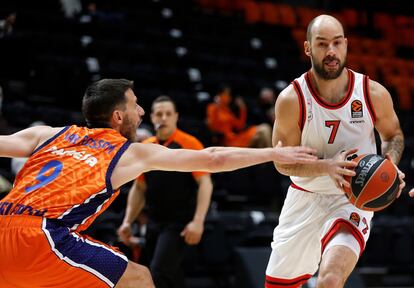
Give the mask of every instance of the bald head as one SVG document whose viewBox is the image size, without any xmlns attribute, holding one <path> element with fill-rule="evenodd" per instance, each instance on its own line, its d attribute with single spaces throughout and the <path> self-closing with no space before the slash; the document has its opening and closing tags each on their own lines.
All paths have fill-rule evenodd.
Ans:
<svg viewBox="0 0 414 288">
<path fill-rule="evenodd" d="M 313 35 L 318 34 L 318 32 L 323 31 L 327 29 L 332 30 L 335 34 L 344 36 L 344 30 L 342 25 L 339 21 L 339 20 L 332 16 L 328 15 L 320 15 L 311 20 L 312 21 L 308 24 L 307 31 L 307 42 L 311 42 Z"/>
</svg>

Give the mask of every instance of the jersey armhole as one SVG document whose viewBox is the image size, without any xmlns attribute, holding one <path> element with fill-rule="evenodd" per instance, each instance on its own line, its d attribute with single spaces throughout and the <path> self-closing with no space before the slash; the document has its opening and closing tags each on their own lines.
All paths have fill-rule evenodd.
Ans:
<svg viewBox="0 0 414 288">
<path fill-rule="evenodd" d="M 302 132 L 305 123 L 305 119 L 306 111 L 304 95 L 303 94 L 299 84 L 295 79 L 292 83 L 299 100 L 299 107 L 300 111 L 298 123 L 300 129 Z"/>
<path fill-rule="evenodd" d="M 367 102 L 367 107 L 371 117 L 373 123 L 375 126 L 376 120 L 376 114 L 373 107 L 370 94 L 369 87 L 369 77 L 365 75 L 364 74 L 363 85 L 363 92 L 365 100 L 366 104 Z"/>
<path fill-rule="evenodd" d="M 32 156 L 46 146 L 65 132 L 70 128 L 70 126 L 66 126 L 60 131 L 56 134 L 55 135 L 48 139 L 44 142 L 32 152 L 31 156 Z"/>
<path fill-rule="evenodd" d="M 115 155 L 111 161 L 108 167 L 106 174 L 105 182 L 106 182 L 107 191 L 111 194 L 114 192 L 113 189 L 111 181 L 111 177 L 114 169 L 119 160 L 123 154 L 128 148 L 132 142 L 126 141 L 120 148 Z"/>
</svg>

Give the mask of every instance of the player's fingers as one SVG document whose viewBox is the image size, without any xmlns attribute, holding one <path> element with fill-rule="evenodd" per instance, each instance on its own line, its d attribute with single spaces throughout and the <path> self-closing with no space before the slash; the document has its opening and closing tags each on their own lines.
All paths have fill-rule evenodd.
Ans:
<svg viewBox="0 0 414 288">
<path fill-rule="evenodd" d="M 304 153 L 311 154 L 315 155 L 317 152 L 317 150 L 309 147 L 303 146 L 299 146 L 301 147 L 296 147 L 296 149 L 300 152 Z"/>
<path fill-rule="evenodd" d="M 338 171 L 338 174 L 345 176 L 350 176 L 352 177 L 356 175 L 356 172 L 353 170 L 348 169 L 344 168 L 340 168 L 336 171 Z"/>
<path fill-rule="evenodd" d="M 358 163 L 357 163 L 353 161 L 340 161 L 336 164 L 338 164 L 338 166 L 349 168 L 353 168 L 357 167 Z"/>
<path fill-rule="evenodd" d="M 339 177 L 335 177 L 334 182 L 336 187 L 340 189 L 341 189 L 341 186 L 339 181 Z"/>
<path fill-rule="evenodd" d="M 187 232 L 187 228 L 184 228 L 182 232 L 180 234 L 181 237 L 186 237 Z"/>
<path fill-rule="evenodd" d="M 317 158 L 318 157 L 307 154 L 304 154 L 302 155 L 298 155 L 297 158 L 299 163 L 306 163 L 313 162 L 317 160 Z"/>
<path fill-rule="evenodd" d="M 342 177 L 338 177 L 338 182 L 340 185 L 340 189 L 343 189 L 344 186 L 349 188 L 350 186 L 349 182 L 347 181 Z"/>
<path fill-rule="evenodd" d="M 185 240 L 187 244 L 192 245 L 193 245 L 194 241 L 194 239 L 193 235 L 190 234 L 192 233 L 188 233 Z"/>
<path fill-rule="evenodd" d="M 408 194 L 409 194 L 410 197 L 414 197 L 414 188 L 410 190 Z"/>
</svg>

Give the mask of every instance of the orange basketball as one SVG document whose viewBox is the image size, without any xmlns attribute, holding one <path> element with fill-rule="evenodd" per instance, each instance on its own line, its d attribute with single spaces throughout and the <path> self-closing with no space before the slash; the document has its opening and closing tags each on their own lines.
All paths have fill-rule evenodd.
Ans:
<svg viewBox="0 0 414 288">
<path fill-rule="evenodd" d="M 352 177 L 346 177 L 344 178 L 350 182 L 350 188 L 345 188 L 346 194 L 350 202 L 358 208 L 369 211 L 378 211 L 383 209 L 390 205 L 396 198 L 399 188 L 400 181 L 399 181 L 397 169 L 391 161 L 381 156 L 374 154 L 363 154 L 352 160 L 358 163 L 358 165 L 355 169 L 356 175 Z"/>
</svg>

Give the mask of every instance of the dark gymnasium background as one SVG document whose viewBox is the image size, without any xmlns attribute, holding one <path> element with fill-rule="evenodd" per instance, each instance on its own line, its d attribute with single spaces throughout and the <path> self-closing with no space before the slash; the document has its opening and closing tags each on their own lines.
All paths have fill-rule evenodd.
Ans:
<svg viewBox="0 0 414 288">
<path fill-rule="evenodd" d="M 213 101 L 217 88 L 224 83 L 232 86 L 234 95 L 243 96 L 248 108 L 248 122 L 255 125 L 264 119 L 259 93 L 262 88 L 271 87 L 277 94 L 295 78 L 311 67 L 302 49 L 307 24 L 315 16 L 326 12 L 342 20 L 349 43 L 347 66 L 380 82 L 390 91 L 406 138 L 406 147 L 399 167 L 406 175 L 407 188 L 395 203 L 375 216 L 370 241 L 346 287 L 414 287 L 414 201 L 406 193 L 414 184 L 414 8 L 410 1 L 340 1 L 214 0 L 108 0 L 100 1 L 60 0 L 22 1 L 1 0 L 0 5 L 0 69 L 1 103 L 0 134 L 10 134 L 40 120 L 52 127 L 83 123 L 80 107 L 84 89 L 92 81 L 104 78 L 127 78 L 135 81 L 135 91 L 140 103 L 147 112 L 143 123 L 151 127 L 149 119 L 150 104 L 158 95 L 167 94 L 176 100 L 180 114 L 179 127 L 199 138 L 205 146 L 215 145 L 218 137 L 208 131 L 205 121 L 206 105 Z M 233 172 L 213 175 L 214 193 L 201 244 L 187 252 L 185 263 L 188 288 L 234 287 L 245 288 L 263 287 L 265 268 L 269 254 L 273 230 L 290 180 L 276 173 L 271 163 Z M 117 201 L 96 222 L 88 232 L 99 240 L 119 247 L 132 259 L 138 259 L 139 247 L 128 249 L 120 244 L 115 233 L 122 220 L 128 187 L 124 187 Z M 10 159 L 0 159 L 0 200 L 7 193 L 14 178 Z M 314 288 L 314 279 L 306 285 Z"/>
</svg>

